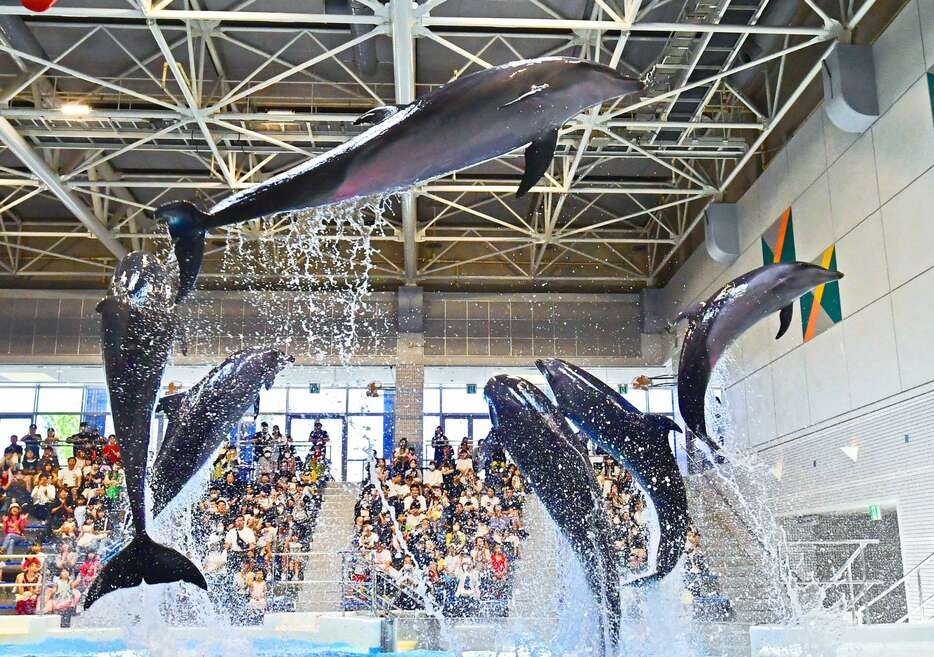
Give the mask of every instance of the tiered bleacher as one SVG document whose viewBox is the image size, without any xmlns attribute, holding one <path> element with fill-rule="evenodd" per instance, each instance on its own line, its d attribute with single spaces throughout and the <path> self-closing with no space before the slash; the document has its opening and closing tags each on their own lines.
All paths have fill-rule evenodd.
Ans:
<svg viewBox="0 0 934 657">
<path fill-rule="evenodd" d="M 354 533 L 343 583 L 343 609 L 424 609 L 428 604 L 450 618 L 507 616 L 524 537 L 523 510 L 527 490 L 522 476 L 501 451 L 481 467 L 480 444 L 473 447 L 465 437 L 455 451 L 439 428 L 432 441 L 433 457 L 424 468 L 414 448 L 401 438 L 389 459 L 376 459 L 354 509 Z M 32 426 L 22 440 L 14 435 L 4 450 L 0 487 L 2 521 L 0 611 L 21 614 L 60 614 L 67 625 L 102 564 L 127 541 L 125 486 L 117 437 L 102 438 L 94 427 L 83 423 L 78 433 L 60 441 L 51 430 L 43 439 Z M 326 453 L 329 438 L 319 425 L 301 445 L 265 424 L 242 444 L 222 448 L 211 466 L 209 487 L 191 506 L 191 557 L 202 566 L 215 607 L 236 623 L 259 623 L 267 610 L 293 610 L 305 578 L 304 570 L 329 469 Z M 634 575 L 646 572 L 649 533 L 644 498 L 625 469 L 606 456 L 592 459 L 616 529 L 615 541 L 623 560 Z M 697 609 L 724 607 L 717 577 L 705 564 L 696 530 L 688 532 L 684 565 L 685 595 Z"/>
</svg>

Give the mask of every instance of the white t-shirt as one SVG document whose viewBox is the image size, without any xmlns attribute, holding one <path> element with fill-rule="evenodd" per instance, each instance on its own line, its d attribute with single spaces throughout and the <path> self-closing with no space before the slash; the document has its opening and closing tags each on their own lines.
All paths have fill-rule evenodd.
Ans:
<svg viewBox="0 0 934 657">
<path fill-rule="evenodd" d="M 67 467 L 61 468 L 58 475 L 59 480 L 64 487 L 70 488 L 76 485 L 81 476 L 81 471 L 80 467 L 76 465 L 75 468 L 71 469 Z"/>
<path fill-rule="evenodd" d="M 497 496 L 490 497 L 485 495 L 480 498 L 480 507 L 492 514 L 494 508 L 499 505 L 500 501 Z"/>
<path fill-rule="evenodd" d="M 423 480 L 424 484 L 434 487 L 440 487 L 443 483 L 443 478 L 441 472 L 436 469 L 429 469 L 424 471 L 423 476 Z"/>
<path fill-rule="evenodd" d="M 56 488 L 51 484 L 44 485 L 38 485 L 34 487 L 31 496 L 34 503 L 44 505 L 52 503 L 56 498 Z"/>
<path fill-rule="evenodd" d="M 237 540 L 238 535 L 243 543 L 248 546 L 256 544 L 256 538 L 255 534 L 251 528 L 246 526 L 238 530 L 235 526 L 229 530 L 225 538 L 225 544 L 230 551 L 238 552 L 245 551 L 247 548 L 241 548 Z"/>
</svg>

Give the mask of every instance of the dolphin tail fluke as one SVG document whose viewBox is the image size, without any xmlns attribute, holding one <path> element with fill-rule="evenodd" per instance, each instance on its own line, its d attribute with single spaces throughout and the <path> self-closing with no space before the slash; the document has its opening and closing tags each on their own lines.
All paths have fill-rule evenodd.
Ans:
<svg viewBox="0 0 934 657">
<path fill-rule="evenodd" d="M 169 583 L 179 581 L 188 582 L 206 590 L 207 584 L 200 570 L 187 558 L 175 550 L 157 543 L 145 534 L 136 537 L 114 557 L 105 564 L 88 590 L 84 605 L 86 609 L 104 595 L 116 590 L 138 586 L 144 581 L 149 584 Z"/>
<path fill-rule="evenodd" d="M 179 201 L 160 206 L 156 212 L 156 218 L 168 224 L 169 232 L 174 244 L 174 249 L 179 268 L 179 285 L 176 302 L 182 302 L 194 289 L 203 259 L 208 215 L 187 201 Z"/>
</svg>

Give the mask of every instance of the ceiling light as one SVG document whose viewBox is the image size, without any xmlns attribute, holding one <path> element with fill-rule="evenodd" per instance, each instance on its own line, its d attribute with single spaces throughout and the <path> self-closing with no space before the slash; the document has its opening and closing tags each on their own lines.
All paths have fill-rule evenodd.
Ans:
<svg viewBox="0 0 934 657">
<path fill-rule="evenodd" d="M 89 114 L 92 110 L 90 106 L 82 103 L 66 103 L 60 107 L 62 113 L 68 115 L 84 115 Z"/>
<path fill-rule="evenodd" d="M 14 372 L 8 372 L 0 373 L 0 376 L 8 381 L 18 383 L 35 383 L 54 382 L 58 380 L 45 372 L 24 372 L 16 371 Z"/>
<path fill-rule="evenodd" d="M 267 110 L 267 115 L 274 115 L 285 116 L 294 115 L 295 112 L 292 110 Z"/>
</svg>

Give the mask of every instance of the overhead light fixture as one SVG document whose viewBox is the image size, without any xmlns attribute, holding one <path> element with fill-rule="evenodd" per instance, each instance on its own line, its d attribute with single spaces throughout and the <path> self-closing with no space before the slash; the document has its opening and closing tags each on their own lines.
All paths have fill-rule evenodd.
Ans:
<svg viewBox="0 0 934 657">
<path fill-rule="evenodd" d="M 92 110 L 91 106 L 81 103 L 67 103 L 62 105 L 60 109 L 63 114 L 76 116 L 89 114 Z"/>
<path fill-rule="evenodd" d="M 270 115 L 287 116 L 296 114 L 293 110 L 267 110 L 266 114 Z"/>
</svg>

